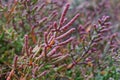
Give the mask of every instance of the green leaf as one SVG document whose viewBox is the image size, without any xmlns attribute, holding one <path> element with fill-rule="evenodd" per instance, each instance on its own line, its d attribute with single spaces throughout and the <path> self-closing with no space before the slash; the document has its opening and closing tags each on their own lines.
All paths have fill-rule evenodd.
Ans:
<svg viewBox="0 0 120 80">
<path fill-rule="evenodd" d="M 2 32 L 2 34 L 0 36 L 0 40 L 3 40 L 4 36 L 4 32 Z"/>
</svg>

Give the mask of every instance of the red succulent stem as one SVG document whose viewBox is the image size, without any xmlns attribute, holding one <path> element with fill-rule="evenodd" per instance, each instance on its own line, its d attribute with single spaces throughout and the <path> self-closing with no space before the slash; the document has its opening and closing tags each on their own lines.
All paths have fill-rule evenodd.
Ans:
<svg viewBox="0 0 120 80">
<path fill-rule="evenodd" d="M 63 23 L 65 16 L 69 8 L 70 4 L 68 2 L 65 6 L 64 10 L 63 11 L 59 22 L 60 26 L 61 27 Z"/>
<path fill-rule="evenodd" d="M 75 28 L 71 28 L 70 30 L 63 34 L 57 37 L 56 36 L 56 40 L 59 40 L 65 37 L 70 34 L 74 31 L 75 31 Z"/>
<path fill-rule="evenodd" d="M 28 40 L 28 35 L 25 35 L 25 49 L 27 56 L 29 56 L 29 52 L 28 49 L 29 51 Z"/>
<path fill-rule="evenodd" d="M 65 30 L 70 26 L 71 26 L 76 19 L 81 15 L 79 13 L 75 15 L 66 25 L 60 28 L 61 32 L 63 30 Z"/>
<path fill-rule="evenodd" d="M 14 68 L 18 67 L 17 66 L 17 63 L 18 57 L 17 54 L 14 58 Z"/>
<path fill-rule="evenodd" d="M 54 53 L 55 55 L 55 53 L 59 47 L 60 46 L 57 46 L 51 50 L 47 55 L 48 56 L 52 56 Z"/>
<path fill-rule="evenodd" d="M 73 40 L 73 37 L 71 37 L 65 41 L 58 44 L 60 46 L 65 45 Z"/>
</svg>

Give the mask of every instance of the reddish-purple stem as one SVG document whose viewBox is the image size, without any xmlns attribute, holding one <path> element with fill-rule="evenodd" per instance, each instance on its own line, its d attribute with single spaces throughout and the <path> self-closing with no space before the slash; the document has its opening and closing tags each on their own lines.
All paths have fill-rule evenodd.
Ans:
<svg viewBox="0 0 120 80">
<path fill-rule="evenodd" d="M 78 18 L 80 14 L 79 13 L 75 15 L 66 25 L 60 28 L 61 32 L 63 30 L 65 30 L 70 26 L 72 25 L 74 21 Z"/>
</svg>

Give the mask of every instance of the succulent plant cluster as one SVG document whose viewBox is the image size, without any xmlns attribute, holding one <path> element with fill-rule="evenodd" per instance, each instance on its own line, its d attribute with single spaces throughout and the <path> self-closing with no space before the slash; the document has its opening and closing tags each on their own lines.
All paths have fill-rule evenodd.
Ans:
<svg viewBox="0 0 120 80">
<path fill-rule="evenodd" d="M 118 14 L 120 11 L 118 8 L 120 3 L 117 3 L 117 1 L 110 1 L 102 0 L 98 1 L 90 0 L 91 1 L 85 0 L 86 1 L 80 0 L 74 0 L 76 1 L 68 0 L 12 0 L 8 0 L 8 2 L 0 1 L 0 59 L 0 79 L 3 80 L 64 80 L 62 79 L 69 80 L 107 80 L 112 79 L 119 80 L 120 76 L 119 69 L 120 41 L 119 25 L 120 15 Z M 117 8 L 113 5 L 116 4 Z"/>
</svg>

